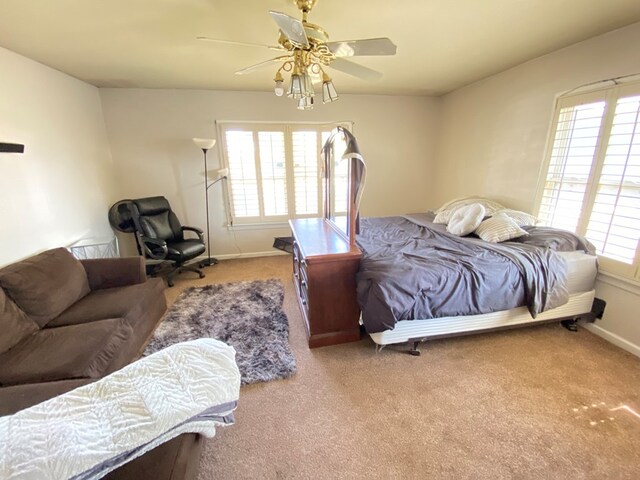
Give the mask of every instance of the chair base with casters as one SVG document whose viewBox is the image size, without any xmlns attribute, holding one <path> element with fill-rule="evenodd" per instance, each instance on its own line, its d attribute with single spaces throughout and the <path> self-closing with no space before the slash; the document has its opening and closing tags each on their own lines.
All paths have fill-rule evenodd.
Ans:
<svg viewBox="0 0 640 480">
<path fill-rule="evenodd" d="M 205 278 L 205 273 L 201 270 L 203 267 L 200 263 L 177 265 L 172 262 L 166 261 L 158 263 L 147 263 L 146 270 L 147 275 L 153 277 L 160 277 L 165 279 L 168 287 L 173 287 L 175 277 L 180 274 L 186 272 L 198 273 L 199 278 Z"/>
</svg>

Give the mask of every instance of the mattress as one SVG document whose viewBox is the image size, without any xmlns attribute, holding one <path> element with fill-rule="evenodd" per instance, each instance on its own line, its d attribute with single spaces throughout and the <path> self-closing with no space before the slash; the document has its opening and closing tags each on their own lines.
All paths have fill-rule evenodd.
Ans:
<svg viewBox="0 0 640 480">
<path fill-rule="evenodd" d="M 597 273 L 597 256 L 587 254 L 581 251 L 573 251 L 571 252 L 556 252 L 567 262 L 567 287 L 569 294 L 573 294 L 593 290 Z"/>
</svg>

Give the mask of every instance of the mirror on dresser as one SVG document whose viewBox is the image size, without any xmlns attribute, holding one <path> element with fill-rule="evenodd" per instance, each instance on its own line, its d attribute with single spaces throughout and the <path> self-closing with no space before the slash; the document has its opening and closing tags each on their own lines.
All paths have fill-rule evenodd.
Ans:
<svg viewBox="0 0 640 480">
<path fill-rule="evenodd" d="M 366 169 L 355 138 L 348 130 L 340 126 L 333 130 L 331 135 L 325 143 L 322 150 L 323 166 L 324 218 L 343 236 L 348 240 L 350 245 L 355 245 L 355 237 L 359 229 L 359 217 L 358 210 L 361 196 L 364 186 Z"/>
<path fill-rule="evenodd" d="M 289 220 L 293 238 L 293 280 L 310 348 L 360 340 L 359 311 L 356 293 L 356 274 L 358 270 L 361 254 L 355 243 L 355 237 L 358 227 L 358 205 L 364 183 L 365 167 L 353 134 L 339 126 L 329 136 L 322 150 L 323 176 L 324 216 L 316 218 L 298 218 Z"/>
</svg>

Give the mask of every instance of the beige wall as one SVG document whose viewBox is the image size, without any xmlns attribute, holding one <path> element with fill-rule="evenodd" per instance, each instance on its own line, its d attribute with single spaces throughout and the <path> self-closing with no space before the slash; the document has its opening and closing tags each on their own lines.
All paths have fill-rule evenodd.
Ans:
<svg viewBox="0 0 640 480">
<path fill-rule="evenodd" d="M 166 195 L 182 222 L 204 228 L 206 222 L 203 187 L 203 155 L 191 141 L 192 137 L 216 138 L 214 120 L 303 122 L 324 122 L 352 120 L 355 124 L 354 131 L 368 167 L 367 182 L 362 202 L 361 214 L 380 216 L 426 210 L 430 192 L 440 99 L 424 97 L 370 96 L 345 95 L 331 105 L 319 105 L 311 112 L 299 112 L 291 100 L 264 92 L 235 92 L 175 90 L 101 89 L 103 108 L 116 171 L 120 198 L 133 198 L 154 195 Z M 272 253 L 273 236 L 289 235 L 286 225 L 276 229 L 226 229 L 221 190 L 217 184 L 210 191 L 210 207 L 212 254 L 221 257 L 240 254 Z M 219 167 L 219 153 L 216 146 L 208 155 L 211 177 Z"/>
<path fill-rule="evenodd" d="M 456 91 L 443 97 L 439 150 L 435 174 L 438 179 L 434 192 L 434 200 L 439 203 L 451 198 L 478 192 L 498 198 L 511 206 L 532 211 L 538 178 L 556 95 L 583 84 L 607 78 L 640 72 L 640 22 L 628 27 L 585 41 L 534 60 Z"/>
<path fill-rule="evenodd" d="M 443 97 L 437 161 L 435 170 L 434 201 L 437 205 L 451 198 L 477 193 L 501 200 L 509 206 L 533 212 L 538 178 L 553 110 L 555 96 L 567 90 L 593 81 L 640 72 L 640 22 L 630 26 L 577 44 L 534 60 L 454 92 Z M 627 290 L 605 283 L 600 279 L 597 285 L 597 294 L 609 302 L 604 321 L 597 322 L 598 333 L 610 339 L 618 338 L 621 346 L 640 354 L 640 315 L 640 288 L 631 285 Z"/>
<path fill-rule="evenodd" d="M 0 266 L 4 265 L 51 247 L 66 246 L 88 236 L 112 235 L 107 220 L 107 210 L 113 185 L 111 160 L 98 91 L 96 88 L 0 47 L 0 142 L 25 143 L 25 154 L 0 153 L 0 221 L 2 225 L 2 247 L 0 251 Z"/>
</svg>

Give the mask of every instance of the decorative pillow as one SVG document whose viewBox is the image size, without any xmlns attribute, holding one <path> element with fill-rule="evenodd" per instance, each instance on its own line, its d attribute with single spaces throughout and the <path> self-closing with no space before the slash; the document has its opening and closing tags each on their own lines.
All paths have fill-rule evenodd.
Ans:
<svg viewBox="0 0 640 480">
<path fill-rule="evenodd" d="M 433 223 L 438 224 L 445 224 L 449 223 L 450 218 L 453 213 L 453 210 L 446 210 L 436 214 L 436 215 L 433 221 Z"/>
<path fill-rule="evenodd" d="M 469 197 L 466 197 L 455 199 L 446 203 L 434 212 L 438 214 L 445 211 L 455 211 L 457 208 L 475 203 L 478 203 L 485 207 L 486 215 L 489 216 L 497 212 L 498 210 L 505 209 L 505 207 L 497 202 L 478 196 L 473 196 Z"/>
<path fill-rule="evenodd" d="M 473 232 L 481 223 L 485 215 L 485 207 L 479 203 L 475 203 L 470 205 L 464 206 L 457 209 L 453 212 L 446 229 L 450 233 L 459 236 L 464 236 Z"/>
<path fill-rule="evenodd" d="M 73 304 L 88 294 L 90 290 L 88 280 L 83 265 L 64 248 L 56 248 L 0 269 L 0 285 L 24 312 L 41 327 L 57 316 Z"/>
<path fill-rule="evenodd" d="M 0 353 L 6 352 L 25 338 L 39 330 L 38 325 L 32 320 L 5 294 L 4 290 L 0 288 Z"/>
<path fill-rule="evenodd" d="M 494 213 L 494 215 L 500 214 L 504 214 L 512 219 L 521 227 L 528 226 L 532 226 L 536 225 L 537 221 L 536 217 L 530 214 L 523 211 L 514 210 L 510 209 L 501 209 Z"/>
<path fill-rule="evenodd" d="M 526 231 L 519 227 L 515 221 L 508 216 L 502 213 L 491 217 L 486 220 L 482 221 L 475 231 L 476 234 L 483 240 L 494 243 L 497 243 L 520 237 L 528 234 Z"/>
</svg>

